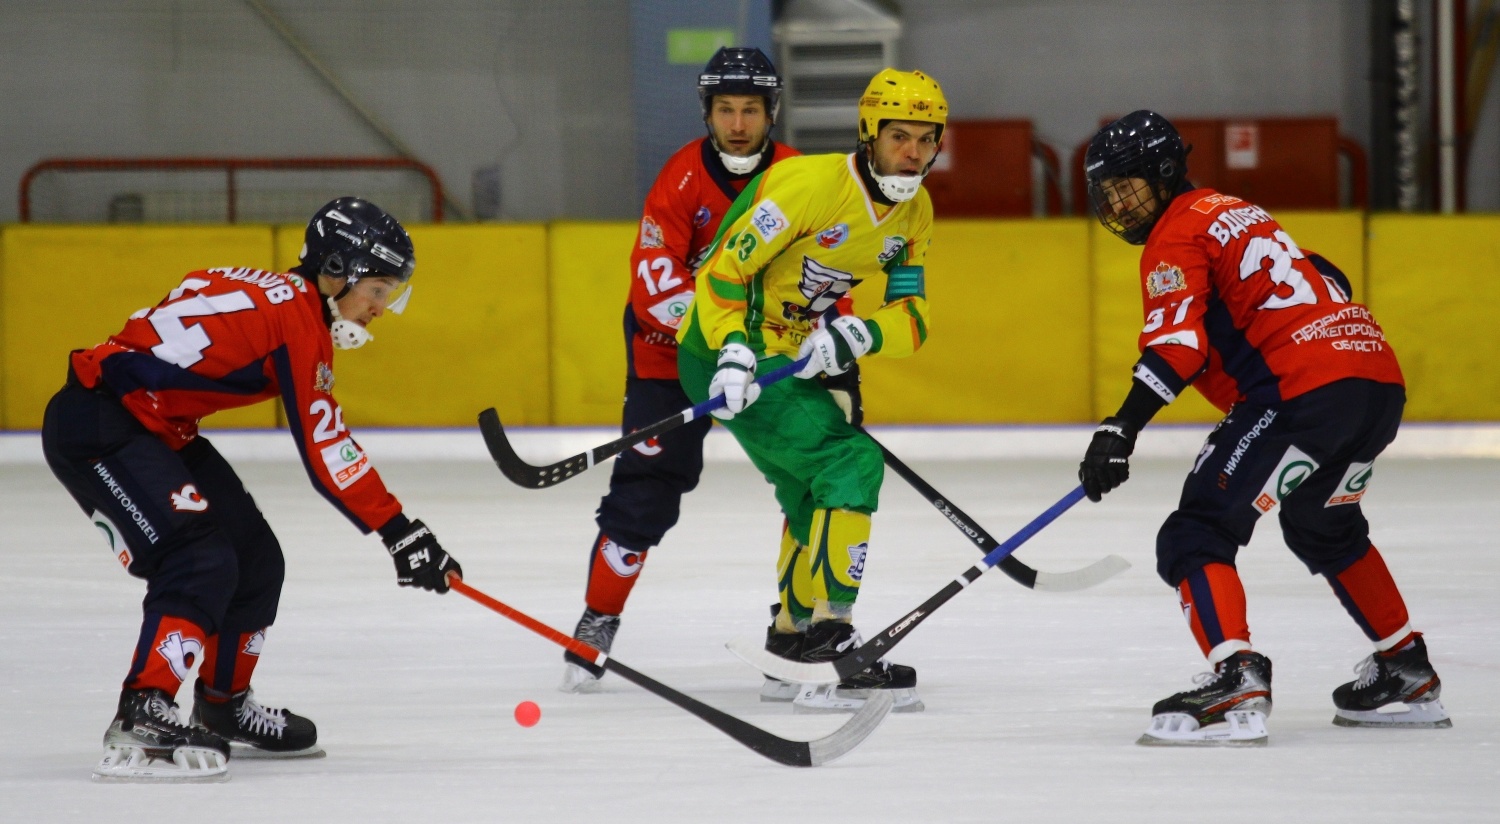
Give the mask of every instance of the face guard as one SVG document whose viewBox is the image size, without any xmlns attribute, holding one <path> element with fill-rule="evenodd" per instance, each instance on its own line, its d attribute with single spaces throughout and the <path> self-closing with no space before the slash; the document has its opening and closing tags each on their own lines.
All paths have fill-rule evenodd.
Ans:
<svg viewBox="0 0 1500 824">
<path fill-rule="evenodd" d="M 1090 204 L 1098 220 L 1114 234 L 1134 245 L 1143 245 L 1185 178 L 1187 151 L 1175 128 L 1163 116 L 1147 110 L 1140 110 L 1117 120 L 1100 130 L 1091 141 L 1085 156 L 1084 173 L 1087 179 Z"/>
</svg>

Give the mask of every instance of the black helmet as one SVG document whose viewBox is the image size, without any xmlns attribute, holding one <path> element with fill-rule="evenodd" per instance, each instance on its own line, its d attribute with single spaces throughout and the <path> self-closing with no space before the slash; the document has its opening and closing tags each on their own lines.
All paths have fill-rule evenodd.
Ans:
<svg viewBox="0 0 1500 824">
<path fill-rule="evenodd" d="M 333 200 L 318 210 L 308 224 L 300 257 L 302 271 L 311 277 L 321 274 L 348 279 L 347 285 L 352 285 L 361 277 L 369 275 L 392 276 L 404 283 L 410 279 L 414 268 L 414 249 L 408 233 L 395 218 L 376 205 L 360 198 L 347 196 Z"/>
<path fill-rule="evenodd" d="M 774 124 L 784 83 L 772 62 L 756 47 L 721 47 L 709 61 L 698 78 L 698 91 L 705 118 L 709 115 L 712 96 L 717 95 L 755 95 L 765 98 L 768 119 Z"/>
<path fill-rule="evenodd" d="M 1085 157 L 1084 166 L 1090 202 L 1096 216 L 1104 226 L 1129 243 L 1139 245 L 1145 242 L 1156 222 L 1186 176 L 1186 157 L 1190 147 L 1186 147 L 1174 126 L 1162 116 L 1149 110 L 1138 110 L 1118 119 L 1101 129 L 1090 142 Z M 1144 181 L 1157 204 L 1149 219 L 1118 214 L 1111 201 L 1111 192 L 1103 185 L 1107 180 L 1136 179 Z M 1146 200 L 1143 192 L 1139 199 Z"/>
</svg>

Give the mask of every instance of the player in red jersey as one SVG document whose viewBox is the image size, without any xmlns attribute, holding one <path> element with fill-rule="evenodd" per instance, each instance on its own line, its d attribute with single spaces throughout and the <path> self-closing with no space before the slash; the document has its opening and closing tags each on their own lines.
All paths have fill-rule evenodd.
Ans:
<svg viewBox="0 0 1500 824">
<path fill-rule="evenodd" d="M 1187 184 L 1186 149 L 1174 127 L 1157 113 L 1139 110 L 1106 126 L 1092 140 L 1084 162 L 1092 205 L 1101 223 L 1129 243 L 1144 246 L 1140 262 L 1145 321 L 1131 388 L 1120 410 L 1099 425 L 1080 467 L 1080 481 L 1094 502 L 1126 479 L 1137 432 L 1191 384 L 1227 414 L 1206 441 L 1186 481 L 1178 507 L 1157 537 L 1158 573 L 1177 592 L 1193 633 L 1214 671 L 1196 688 L 1156 703 L 1152 725 L 1140 743 L 1265 743 L 1264 719 L 1271 709 L 1271 661 L 1251 647 L 1243 589 L 1233 562 L 1261 516 L 1277 508 L 1286 543 L 1313 574 L 1321 574 L 1376 649 L 1356 670 L 1360 678 L 1335 690 L 1336 724 L 1351 726 L 1452 726 L 1439 700 L 1440 684 L 1420 633 L 1413 631 L 1402 596 L 1374 545 L 1360 503 L 1377 457 L 1396 435 L 1406 397 L 1401 371 L 1381 328 L 1367 308 L 1353 301 L 1349 280 L 1326 259 L 1300 249 L 1270 214 L 1245 200 Z M 1227 731 L 1202 729 L 1227 720 Z"/>
<path fill-rule="evenodd" d="M 623 316 L 628 358 L 622 429 L 626 434 L 694 405 L 678 383 L 676 332 L 693 297 L 694 271 L 706 255 L 729 208 L 746 184 L 774 163 L 799 152 L 771 139 L 783 83 L 773 64 L 756 48 L 722 47 L 700 73 L 698 89 L 707 135 L 682 146 L 666 163 L 646 197 L 636 245 L 632 253 L 630 297 Z M 585 609 L 574 636 L 605 652 L 610 649 L 624 606 L 649 552 L 678 520 L 682 495 L 696 487 L 702 470 L 702 443 L 712 423 L 706 416 L 625 452 L 615 461 L 608 494 L 601 500 L 596 519 L 600 530 L 590 549 Z M 595 690 L 603 670 L 567 652 L 563 692 L 583 692 Z"/>
<path fill-rule="evenodd" d="M 446 593 L 448 576 L 463 573 L 420 520 L 409 520 L 345 425 L 334 395 L 333 349 L 357 348 L 372 337 L 365 327 L 388 311 L 402 310 L 415 259 L 409 236 L 396 220 L 373 204 L 348 196 L 325 205 L 309 223 L 300 265 L 285 274 L 249 268 L 218 268 L 192 272 L 156 306 L 132 314 L 122 331 L 92 349 L 72 352 L 66 385 L 48 404 L 41 434 L 46 460 L 129 573 L 148 582 L 141 631 L 96 776 L 107 780 L 223 780 L 231 747 L 238 756 L 281 757 L 320 755 L 314 723 L 289 711 L 262 706 L 249 687 L 269 627 L 275 620 L 284 573 L 284 558 L 276 537 L 231 466 L 198 430 L 198 421 L 211 413 L 280 397 L 301 457 L 315 488 L 364 533 L 378 530 L 396 567 L 397 583 Z M 182 724 L 174 698 L 195 662 L 201 661 L 191 718 Z"/>
</svg>

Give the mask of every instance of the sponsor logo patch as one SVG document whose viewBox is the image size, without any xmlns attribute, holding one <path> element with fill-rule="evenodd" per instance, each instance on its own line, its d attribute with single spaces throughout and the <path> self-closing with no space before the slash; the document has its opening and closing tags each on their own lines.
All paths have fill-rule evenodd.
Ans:
<svg viewBox="0 0 1500 824">
<path fill-rule="evenodd" d="M 671 295 L 649 307 L 648 312 L 660 323 L 673 329 L 678 328 L 694 297 L 694 291 L 686 291 Z"/>
<path fill-rule="evenodd" d="M 118 528 L 101 510 L 95 510 L 91 516 L 91 520 L 104 536 L 112 553 L 128 571 L 129 566 L 134 559 Z"/>
<path fill-rule="evenodd" d="M 1146 282 L 1148 295 L 1153 299 L 1172 292 L 1180 291 L 1186 288 L 1185 276 L 1180 268 L 1161 261 L 1154 270 L 1147 275 Z"/>
<path fill-rule="evenodd" d="M 1303 452 L 1295 447 L 1289 447 L 1271 474 L 1261 492 L 1252 503 L 1253 507 L 1263 515 L 1269 513 L 1316 471 L 1319 465 Z"/>
<path fill-rule="evenodd" d="M 661 453 L 663 449 L 657 437 L 652 437 L 643 442 L 635 444 L 632 448 L 638 453 L 646 457 L 653 457 Z"/>
<path fill-rule="evenodd" d="M 790 226 L 789 222 L 774 201 L 768 199 L 762 201 L 756 208 L 752 214 L 750 222 L 765 241 L 769 242 Z"/>
<path fill-rule="evenodd" d="M 321 450 L 320 455 L 336 486 L 341 490 L 346 489 L 371 469 L 370 461 L 352 438 L 345 438 Z"/>
<path fill-rule="evenodd" d="M 825 249 L 833 249 L 841 245 L 848 239 L 850 230 L 847 224 L 840 223 L 816 235 L 816 242 Z"/>
<path fill-rule="evenodd" d="M 665 247 L 661 228 L 650 216 L 646 216 L 641 220 L 639 247 L 643 249 L 657 249 Z"/>
<path fill-rule="evenodd" d="M 702 228 L 708 224 L 712 218 L 712 214 L 710 210 L 707 206 L 700 206 L 695 212 L 692 221 L 694 228 Z"/>
<path fill-rule="evenodd" d="M 1240 198 L 1228 195 L 1220 194 L 1215 194 L 1200 199 L 1193 204 L 1190 208 L 1204 214 L 1209 214 L 1217 208 L 1223 206 L 1241 202 Z"/>
<path fill-rule="evenodd" d="M 179 512 L 201 512 L 206 511 L 209 505 L 208 501 L 201 497 L 194 484 L 189 483 L 184 485 L 181 489 L 171 492 L 170 497 L 172 508 Z"/>
<path fill-rule="evenodd" d="M 853 287 L 854 281 L 852 273 L 828 267 L 809 257 L 804 256 L 799 288 L 809 302 L 807 312 L 818 315 L 833 306 L 836 301 Z"/>
<path fill-rule="evenodd" d="M 1341 505 L 1355 503 L 1361 500 L 1367 489 L 1368 484 L 1373 474 L 1373 462 L 1351 464 L 1333 494 L 1325 504 L 1325 508 Z"/>
</svg>

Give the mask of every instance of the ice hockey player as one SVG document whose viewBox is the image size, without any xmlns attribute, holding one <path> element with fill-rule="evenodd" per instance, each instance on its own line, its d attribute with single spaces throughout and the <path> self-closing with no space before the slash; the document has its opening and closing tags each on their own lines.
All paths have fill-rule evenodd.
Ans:
<svg viewBox="0 0 1500 824">
<path fill-rule="evenodd" d="M 1144 245 L 1140 261 L 1145 320 L 1130 389 L 1119 410 L 1099 424 L 1080 466 L 1079 479 L 1094 502 L 1128 478 L 1128 461 L 1141 428 L 1191 384 L 1226 414 L 1197 455 L 1178 504 L 1157 535 L 1158 573 L 1179 593 L 1181 608 L 1213 672 L 1199 677 L 1200 687 L 1158 701 L 1142 744 L 1264 744 L 1271 705 L 1271 661 L 1251 646 L 1244 591 L 1234 563 L 1260 516 L 1277 509 L 1286 544 L 1313 574 L 1321 574 L 1375 649 L 1355 670 L 1359 678 L 1334 690 L 1335 725 L 1451 727 L 1439 698 L 1440 684 L 1420 633 L 1413 631 L 1402 596 L 1370 536 L 1360 504 L 1379 454 L 1395 438 L 1405 402 L 1404 381 L 1394 353 L 1370 310 L 1354 301 L 1349 280 L 1332 263 L 1299 247 L 1269 212 L 1242 199 L 1187 183 L 1187 149 L 1174 127 L 1159 114 L 1142 109 L 1100 129 L 1087 148 L 1084 171 L 1093 208 L 1102 225 L 1131 244 Z"/>
<path fill-rule="evenodd" d="M 631 262 L 630 297 L 624 313 L 627 365 L 622 431 L 626 434 L 693 405 L 678 383 L 676 331 L 693 297 L 693 276 L 734 200 L 754 176 L 797 151 L 771 140 L 783 83 L 773 64 L 758 48 L 723 47 L 711 58 L 699 76 L 698 89 L 707 135 L 683 146 L 668 160 L 648 193 Z M 638 579 L 649 552 L 678 521 L 682 496 L 697 486 L 703 465 L 702 445 L 712 423 L 707 417 L 678 428 L 622 454 L 614 463 L 609 489 L 597 511 L 598 534 L 590 546 L 585 610 L 574 632 L 575 637 L 603 651 L 610 651 L 628 597 Z M 567 652 L 563 692 L 589 692 L 597 688 L 604 670 Z"/>
<path fill-rule="evenodd" d="M 231 751 L 238 757 L 321 756 L 315 725 L 305 717 L 258 703 L 249 683 L 277 611 L 285 564 L 279 542 L 232 467 L 198 430 L 198 421 L 211 413 L 280 397 L 305 468 L 317 491 L 365 533 L 378 531 L 394 564 L 399 585 L 447 592 L 447 576 L 463 574 L 422 521 L 409 519 L 343 423 L 342 411 L 334 396 L 333 349 L 355 349 L 372 338 L 366 327 L 386 312 L 403 309 L 414 264 L 411 239 L 397 220 L 367 201 L 345 196 L 322 207 L 309 222 L 300 264 L 285 274 L 242 266 L 193 271 L 156 306 L 138 311 L 105 344 L 71 353 L 66 386 L 50 400 L 41 439 L 49 466 L 108 541 L 112 552 L 129 573 L 148 582 L 140 633 L 95 776 L 105 780 L 184 781 L 225 780 Z M 199 666 L 190 721 L 183 723 L 174 698 L 196 662 Z"/>
<path fill-rule="evenodd" d="M 939 150 L 948 110 L 940 85 L 922 73 L 884 69 L 871 80 L 858 105 L 859 145 L 854 153 L 793 157 L 767 170 L 737 199 L 705 264 L 698 271 L 694 301 L 679 332 L 679 368 L 683 386 L 695 402 L 723 394 L 727 401 L 721 417 L 759 470 L 770 480 L 786 520 L 777 568 L 780 604 L 768 633 L 767 649 L 779 655 L 811 661 L 835 660 L 860 642 L 851 619 L 870 548 L 871 521 L 883 476 L 883 457 L 873 442 L 847 420 L 828 390 L 815 380 L 786 380 L 761 389 L 752 382 L 758 370 L 774 369 L 802 356 L 811 359 L 798 378 L 842 373 L 867 353 L 897 358 L 912 354 L 927 338 L 928 315 L 923 268 L 932 229 L 931 200 L 920 186 Z M 814 711 L 858 707 L 869 689 L 892 689 L 897 711 L 921 709 L 914 668 L 881 662 L 839 685 L 801 688 L 768 680 L 762 694 L 772 698 L 791 690 L 799 708 Z M 869 317 L 831 313 L 836 301 L 862 281 L 879 275 L 884 282 L 884 300 Z"/>
</svg>

